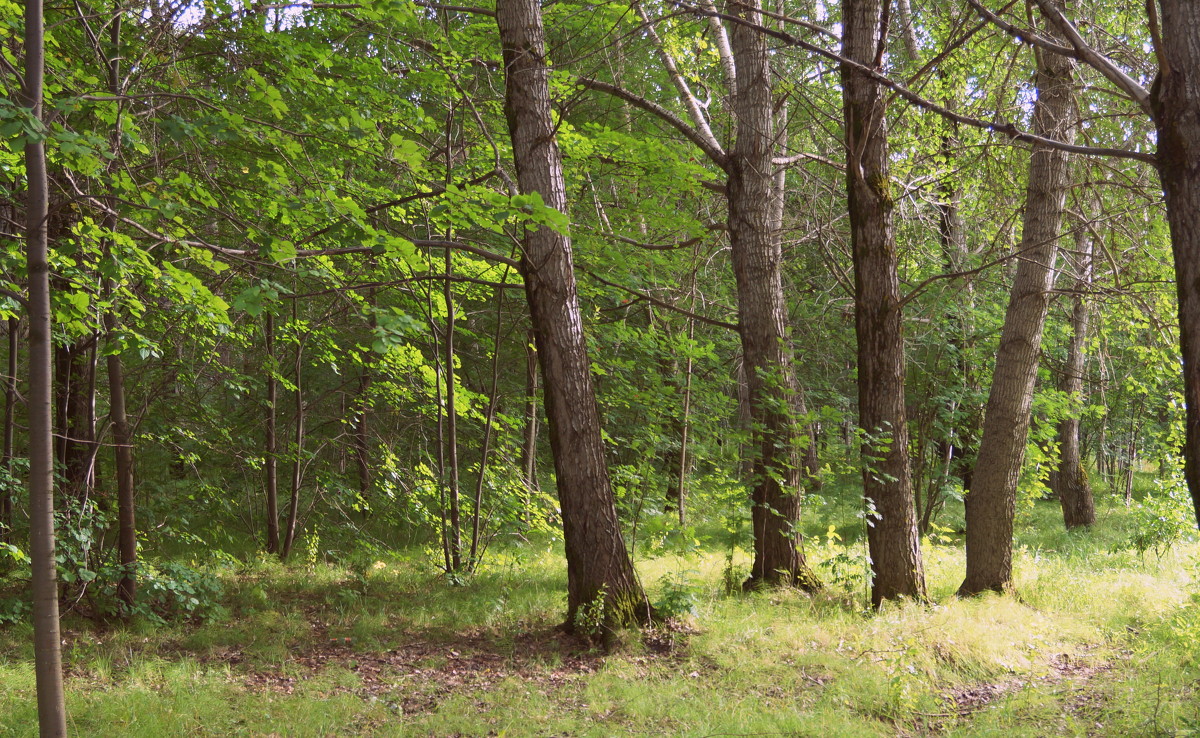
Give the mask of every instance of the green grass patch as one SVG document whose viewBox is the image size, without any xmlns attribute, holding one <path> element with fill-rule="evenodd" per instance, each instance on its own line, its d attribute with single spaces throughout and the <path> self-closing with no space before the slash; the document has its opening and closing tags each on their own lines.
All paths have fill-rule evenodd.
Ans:
<svg viewBox="0 0 1200 738">
<path fill-rule="evenodd" d="M 496 551 L 479 573 L 456 586 L 437 575 L 422 552 L 284 565 L 263 557 L 210 569 L 223 585 L 220 605 L 206 621 L 98 626 L 69 614 L 63 624 L 71 730 L 77 735 L 296 735 L 709 735 L 896 736 L 1186 735 L 1200 728 L 1200 596 L 1196 596 L 1196 543 L 1180 543 L 1162 556 L 1140 556 L 1127 548 L 1131 512 L 1120 502 L 1106 501 L 1092 531 L 1063 531 L 1055 502 L 1039 502 L 1019 513 L 1015 596 L 953 597 L 965 569 L 961 544 L 952 536 L 924 544 L 931 603 L 891 603 L 878 613 L 865 610 L 861 539 L 847 526 L 816 528 L 806 543 L 810 561 L 828 584 L 815 596 L 789 590 L 731 594 L 726 585 L 749 569 L 748 551 L 701 547 L 639 559 L 637 569 L 651 595 L 676 606 L 679 620 L 642 638 L 629 632 L 610 653 L 601 653 L 554 630 L 565 609 L 565 571 L 556 547 L 529 543 Z M 30 627 L 16 623 L 0 630 L 0 734 L 36 735 Z"/>
</svg>

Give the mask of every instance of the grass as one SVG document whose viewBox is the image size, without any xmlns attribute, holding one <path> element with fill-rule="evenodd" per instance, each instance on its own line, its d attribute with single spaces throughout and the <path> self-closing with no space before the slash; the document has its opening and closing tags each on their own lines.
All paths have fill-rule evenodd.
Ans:
<svg viewBox="0 0 1200 738">
<path fill-rule="evenodd" d="M 1104 504 L 1094 530 L 1063 532 L 1054 503 L 1037 503 L 1018 520 L 1017 597 L 954 598 L 965 565 L 959 541 L 925 545 L 931 604 L 890 604 L 877 614 L 863 609 L 864 584 L 851 575 L 862 547 L 847 522 L 840 541 L 819 528 L 808 542 L 809 557 L 831 586 L 813 597 L 789 590 L 727 595 L 723 583 L 749 568 L 746 552 L 705 551 L 639 560 L 638 569 L 653 597 L 670 591 L 695 613 L 644 637 L 629 632 L 613 652 L 601 654 L 554 631 L 564 609 L 565 571 L 557 551 L 530 544 L 496 551 L 483 571 L 461 586 L 450 586 L 417 554 L 348 564 L 283 565 L 264 558 L 216 569 L 224 585 L 223 606 L 211 622 L 157 626 L 145 622 L 110 629 L 68 618 L 64 632 L 70 726 L 76 735 L 176 736 L 717 735 L 860 736 L 1174 736 L 1200 731 L 1200 597 L 1195 597 L 1197 544 L 1183 543 L 1162 558 L 1140 557 L 1117 546 L 1129 536 L 1129 512 L 1119 503 Z M 0 735 L 37 734 L 29 627 L 17 624 L 0 630 Z"/>
</svg>

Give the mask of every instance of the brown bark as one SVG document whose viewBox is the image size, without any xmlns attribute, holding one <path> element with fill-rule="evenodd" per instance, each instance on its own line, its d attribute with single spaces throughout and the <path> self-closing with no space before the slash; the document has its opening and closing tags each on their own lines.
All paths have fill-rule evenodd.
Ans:
<svg viewBox="0 0 1200 738">
<path fill-rule="evenodd" d="M 734 107 L 737 135 L 726 161 L 729 236 L 738 298 L 738 316 L 753 430 L 752 513 L 755 554 L 747 586 L 793 584 L 809 591 L 821 585 L 803 557 L 798 527 L 804 482 L 810 478 L 800 461 L 806 440 L 794 419 L 799 397 L 794 379 L 792 351 L 787 336 L 782 280 L 782 252 L 780 240 L 772 228 L 775 181 L 772 159 L 775 146 L 771 73 L 765 37 L 756 30 L 736 22 L 730 37 L 736 72 Z M 761 23 L 760 1 L 737 5 L 736 13 L 751 25 Z"/>
<path fill-rule="evenodd" d="M 1161 40 L 1157 49 L 1161 71 L 1150 96 L 1158 137 L 1158 168 L 1164 192 L 1175 264 L 1186 413 L 1185 474 L 1197 517 L 1200 523 L 1200 5 L 1190 0 L 1161 0 Z"/>
<path fill-rule="evenodd" d="M 45 145 L 41 138 L 28 137 L 25 144 L 24 155 L 28 183 L 26 252 L 28 272 L 29 376 L 28 401 L 30 469 L 29 493 L 30 539 L 36 688 L 40 734 L 43 738 L 66 735 L 66 718 L 62 676 L 55 554 L 52 400 L 51 313 L 47 230 L 48 210 L 48 189 Z M 27 0 L 25 7 L 25 75 L 20 104 L 30 109 L 34 120 L 41 121 L 44 66 L 44 28 L 42 0 Z"/>
<path fill-rule="evenodd" d="M 564 530 L 568 576 L 567 629 L 574 629 L 581 608 L 603 604 L 598 614 L 605 626 L 646 622 L 654 615 L 637 578 L 623 540 L 609 478 L 577 297 L 570 238 L 546 226 L 527 226 L 520 261 L 545 388 L 544 395 Z M 520 190 L 523 194 L 538 193 L 547 206 L 566 214 L 567 206 L 561 159 L 552 120 L 541 10 L 537 0 L 498 0 L 496 14 L 505 71 L 505 110 Z"/>
<path fill-rule="evenodd" d="M 1080 440 L 1080 414 L 1084 401 L 1084 373 L 1086 361 L 1085 349 L 1088 336 L 1090 309 L 1086 294 L 1091 282 L 1092 260 L 1092 235 L 1082 226 L 1076 238 L 1078 260 L 1072 300 L 1071 331 L 1067 358 L 1059 387 L 1069 398 L 1071 405 L 1070 414 L 1060 421 L 1058 432 L 1060 461 L 1057 469 L 1051 473 L 1048 485 L 1059 498 L 1067 529 L 1095 524 L 1095 508 L 1087 473 L 1083 463 Z"/>
<path fill-rule="evenodd" d="M 1068 153 L 1035 144 L 1031 155 L 1022 235 L 1017 266 L 999 345 L 972 487 L 966 498 L 966 538 L 967 574 L 958 594 L 971 596 L 988 590 L 1004 591 L 1012 587 L 1012 538 L 1016 488 L 1024 458 L 1042 335 L 1047 310 L 1066 192 L 1070 181 Z M 1072 83 L 1073 61 L 1038 49 L 1036 83 L 1038 92 L 1033 125 L 1035 134 L 1069 143 L 1074 140 L 1076 126 Z"/>
<path fill-rule="evenodd" d="M 868 508 L 868 540 L 873 573 L 872 602 L 877 608 L 884 600 L 906 597 L 924 599 L 926 594 L 908 456 L 908 433 L 905 404 L 903 331 L 888 162 L 884 90 L 870 78 L 844 65 L 842 72 L 847 161 L 847 184 L 855 278 L 855 318 L 858 352 L 859 425 L 866 434 L 862 448 L 864 497 Z M 843 0 L 843 56 L 862 64 L 878 66 L 882 28 L 880 0 Z"/>
</svg>

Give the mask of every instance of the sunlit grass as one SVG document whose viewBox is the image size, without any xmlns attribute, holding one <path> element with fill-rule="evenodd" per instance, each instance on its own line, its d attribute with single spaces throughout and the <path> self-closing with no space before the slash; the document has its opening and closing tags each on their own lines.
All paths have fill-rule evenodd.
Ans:
<svg viewBox="0 0 1200 738">
<path fill-rule="evenodd" d="M 853 575 L 864 548 L 850 515 L 842 528 L 810 525 L 808 559 L 827 584 L 814 596 L 787 590 L 741 594 L 726 587 L 743 579 L 750 563 L 746 550 L 699 547 L 684 554 L 640 552 L 637 569 L 653 600 L 673 592 L 687 607 L 674 631 L 658 636 L 674 643 L 669 651 L 628 633 L 611 654 L 563 641 L 552 631 L 565 610 L 565 574 L 557 546 L 539 543 L 496 549 L 479 573 L 452 587 L 422 555 L 400 554 L 341 564 L 315 560 L 285 566 L 264 557 L 217 570 L 225 586 L 224 610 L 206 624 L 101 628 L 68 617 L 64 633 L 71 728 L 77 735 L 611 735 L 628 733 L 662 735 L 769 734 L 827 736 L 962 735 L 1178 735 L 1200 726 L 1196 689 L 1200 668 L 1200 605 L 1195 604 L 1197 544 L 1184 543 L 1162 557 L 1141 557 L 1119 547 L 1129 534 L 1121 503 L 1101 505 L 1100 523 L 1091 531 L 1063 531 L 1052 502 L 1021 509 L 1017 527 L 1016 596 L 954 597 L 965 567 L 960 540 L 924 543 L 930 603 L 892 603 L 876 614 L 865 609 L 866 582 Z M 0 735 L 37 734 L 29 627 L 19 625 L 0 630 Z"/>
</svg>

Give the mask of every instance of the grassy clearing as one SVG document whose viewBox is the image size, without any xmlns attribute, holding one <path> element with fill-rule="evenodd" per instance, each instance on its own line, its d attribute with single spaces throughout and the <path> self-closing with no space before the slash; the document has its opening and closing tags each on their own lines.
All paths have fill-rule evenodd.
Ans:
<svg viewBox="0 0 1200 738">
<path fill-rule="evenodd" d="M 466 586 L 449 587 L 417 555 L 347 564 L 282 565 L 265 559 L 217 570 L 226 590 L 222 608 L 211 622 L 167 627 L 138 624 L 109 629 L 67 618 L 68 709 L 75 734 L 147 736 L 296 735 L 680 735 L 913 736 L 1188 735 L 1200 729 L 1200 598 L 1194 599 L 1198 546 L 1183 544 L 1160 560 L 1115 549 L 1127 536 L 1124 506 L 1104 506 L 1096 531 L 1063 533 L 1053 504 L 1041 503 L 1021 517 L 1017 563 L 1019 597 L 953 598 L 963 572 L 962 547 L 953 541 L 925 548 L 932 605 L 894 604 L 879 613 L 864 612 L 862 583 L 845 574 L 861 543 L 813 537 L 809 556 L 833 584 L 815 597 L 789 591 L 726 595 L 724 582 L 749 567 L 746 553 L 715 551 L 642 560 L 638 568 L 654 596 L 670 592 L 695 613 L 644 638 L 628 633 L 617 650 L 605 655 L 559 635 L 553 628 L 564 608 L 565 575 L 557 551 L 531 545 L 500 550 Z M 13 625 L 0 631 L 0 735 L 36 735 L 29 629 Z"/>
</svg>

